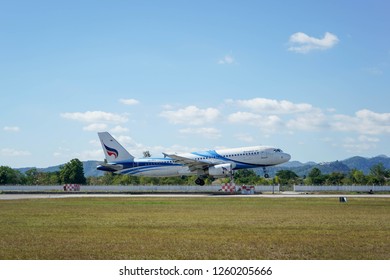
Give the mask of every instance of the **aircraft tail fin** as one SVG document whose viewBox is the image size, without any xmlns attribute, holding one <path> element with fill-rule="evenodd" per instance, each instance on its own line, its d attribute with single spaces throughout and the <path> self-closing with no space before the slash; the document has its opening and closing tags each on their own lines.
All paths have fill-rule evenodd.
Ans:
<svg viewBox="0 0 390 280">
<path fill-rule="evenodd" d="M 114 138 L 107 132 L 99 132 L 98 134 L 107 162 L 115 162 L 128 161 L 132 161 L 134 160 L 134 156 L 133 156 Z"/>
</svg>

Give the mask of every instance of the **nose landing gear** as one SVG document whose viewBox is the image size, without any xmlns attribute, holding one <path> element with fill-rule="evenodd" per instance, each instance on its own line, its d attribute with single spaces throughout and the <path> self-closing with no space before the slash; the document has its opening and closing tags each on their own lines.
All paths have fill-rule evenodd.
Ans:
<svg viewBox="0 0 390 280">
<path fill-rule="evenodd" d="M 269 175 L 265 166 L 264 168 L 263 166 L 264 178 L 268 178 L 267 179 L 269 178 Z"/>
</svg>

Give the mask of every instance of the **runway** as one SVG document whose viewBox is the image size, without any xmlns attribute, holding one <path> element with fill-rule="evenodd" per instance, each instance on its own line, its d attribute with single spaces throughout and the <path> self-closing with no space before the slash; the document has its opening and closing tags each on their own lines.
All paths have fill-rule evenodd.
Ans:
<svg viewBox="0 0 390 280">
<path fill-rule="evenodd" d="M 390 198 L 390 194 L 355 194 L 351 195 L 347 194 L 315 194 L 295 193 L 290 192 L 286 193 L 275 194 L 243 195 L 233 195 L 203 194 L 0 194 L 0 200 L 12 200 L 35 199 L 53 199 L 76 198 L 132 198 L 143 197 L 166 198 L 193 198 L 197 197 L 202 198 L 229 198 L 236 197 L 252 199 L 261 198 L 331 198 L 337 198 L 341 197 L 354 198 Z"/>
</svg>

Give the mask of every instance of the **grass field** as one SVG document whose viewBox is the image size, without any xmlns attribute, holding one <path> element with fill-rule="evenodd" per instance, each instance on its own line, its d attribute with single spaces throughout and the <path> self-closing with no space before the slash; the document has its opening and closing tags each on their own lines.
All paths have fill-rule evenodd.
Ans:
<svg viewBox="0 0 390 280">
<path fill-rule="evenodd" d="M 0 201 L 0 259 L 175 259 L 227 259 L 390 259 L 390 200 L 385 198 L 352 198 L 346 203 L 339 203 L 337 198 L 213 198 L 132 198 L 79 198 Z"/>
</svg>

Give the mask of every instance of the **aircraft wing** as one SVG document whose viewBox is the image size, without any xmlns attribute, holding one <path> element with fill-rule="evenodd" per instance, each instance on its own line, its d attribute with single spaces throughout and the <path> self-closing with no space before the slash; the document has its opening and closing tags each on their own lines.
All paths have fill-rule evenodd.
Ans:
<svg viewBox="0 0 390 280">
<path fill-rule="evenodd" d="M 179 156 L 175 154 L 166 154 L 164 153 L 165 156 L 169 157 L 179 163 L 188 166 L 191 172 L 198 171 L 196 170 L 201 170 L 203 171 L 211 166 L 222 163 L 220 160 L 213 159 L 209 159 L 204 161 L 195 160 L 190 158 Z"/>
</svg>

